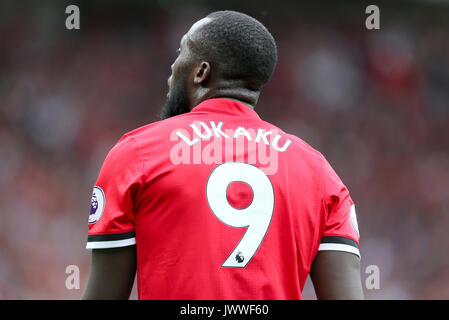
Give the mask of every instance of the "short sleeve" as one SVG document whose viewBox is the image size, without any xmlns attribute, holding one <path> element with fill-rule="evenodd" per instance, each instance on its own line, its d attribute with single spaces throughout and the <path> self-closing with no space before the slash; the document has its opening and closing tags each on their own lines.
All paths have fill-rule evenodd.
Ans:
<svg viewBox="0 0 449 320">
<path fill-rule="evenodd" d="M 359 244 L 359 233 L 355 205 L 351 198 L 348 190 L 339 177 L 326 160 L 324 174 L 324 192 L 323 203 L 324 209 L 327 214 L 324 229 L 322 233 L 321 241 L 318 250 L 325 250 L 344 251 L 356 254 L 360 257 Z"/>
<path fill-rule="evenodd" d="M 134 145 L 134 140 L 130 137 L 124 136 L 110 151 L 104 161 L 92 193 L 91 205 L 88 222 L 88 238 L 86 248 L 91 249 L 110 248 L 127 246 L 136 244 L 134 223 L 135 219 L 135 212 L 134 208 L 135 198 L 141 185 L 141 166 L 137 152 Z"/>
</svg>

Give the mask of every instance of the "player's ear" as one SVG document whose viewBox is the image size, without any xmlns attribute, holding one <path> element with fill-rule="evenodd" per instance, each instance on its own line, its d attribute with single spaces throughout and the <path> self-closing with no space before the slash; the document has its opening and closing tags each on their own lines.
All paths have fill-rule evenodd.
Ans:
<svg viewBox="0 0 449 320">
<path fill-rule="evenodd" d="M 211 70 L 210 65 L 207 61 L 203 61 L 195 68 L 194 73 L 194 77 L 193 81 L 195 85 L 199 85 L 204 84 L 206 83 L 210 75 Z"/>
</svg>

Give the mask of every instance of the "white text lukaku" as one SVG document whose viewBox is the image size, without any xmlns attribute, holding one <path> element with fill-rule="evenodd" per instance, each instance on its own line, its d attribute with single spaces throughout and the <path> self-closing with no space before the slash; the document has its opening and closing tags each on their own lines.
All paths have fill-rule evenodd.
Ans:
<svg viewBox="0 0 449 320">
<path fill-rule="evenodd" d="M 170 141 L 174 141 L 178 142 L 171 148 L 170 156 L 171 160 L 174 164 L 219 164 L 223 162 L 234 161 L 238 161 L 256 165 L 266 172 L 266 174 L 272 174 L 277 171 L 279 154 L 287 151 L 291 144 L 291 140 L 287 138 L 278 130 L 274 129 L 250 128 L 241 127 L 222 129 L 226 126 L 224 122 L 206 121 L 195 121 L 189 125 L 190 128 L 177 129 L 171 132 Z"/>
<path fill-rule="evenodd" d="M 246 137 L 248 141 L 253 141 L 257 143 L 263 142 L 267 145 L 271 145 L 274 149 L 280 152 L 285 152 L 291 144 L 291 140 L 286 139 L 282 147 L 278 146 L 282 137 L 280 134 L 276 134 L 272 139 L 268 140 L 268 136 L 273 134 L 273 132 L 265 129 L 257 129 L 257 133 L 252 129 L 246 129 L 243 127 L 238 127 L 234 130 L 227 130 L 224 133 L 222 129 L 224 122 L 219 122 L 215 125 L 215 121 L 211 121 L 209 126 L 204 122 L 195 122 L 190 125 L 195 135 L 192 140 L 185 136 L 181 130 L 176 130 L 176 135 L 184 141 L 188 146 L 192 146 L 200 141 L 200 139 L 209 140 L 213 136 L 217 138 L 236 139 L 240 137 Z"/>
</svg>

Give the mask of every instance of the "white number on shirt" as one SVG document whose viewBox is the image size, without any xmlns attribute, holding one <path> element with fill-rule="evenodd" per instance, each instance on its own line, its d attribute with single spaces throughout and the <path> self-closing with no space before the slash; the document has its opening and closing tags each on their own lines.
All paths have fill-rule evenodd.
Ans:
<svg viewBox="0 0 449 320">
<path fill-rule="evenodd" d="M 206 188 L 206 194 L 209 205 L 212 211 L 218 219 L 229 226 L 237 228 L 248 227 L 240 241 L 222 265 L 222 267 L 245 267 L 254 255 L 262 242 L 269 227 L 273 213 L 274 207 L 274 192 L 272 184 L 268 177 L 261 169 L 249 164 L 238 162 L 228 162 L 219 165 L 213 170 L 208 180 Z M 228 185 L 236 181 L 246 182 L 253 189 L 253 200 L 247 208 L 243 209 L 235 209 L 229 204 L 226 193 Z"/>
</svg>

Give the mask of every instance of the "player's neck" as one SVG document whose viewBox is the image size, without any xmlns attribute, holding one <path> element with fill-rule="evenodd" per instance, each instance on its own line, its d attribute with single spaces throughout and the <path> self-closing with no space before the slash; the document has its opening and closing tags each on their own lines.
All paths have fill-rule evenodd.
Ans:
<svg viewBox="0 0 449 320">
<path fill-rule="evenodd" d="M 239 99 L 234 98 L 230 97 L 223 97 L 221 98 L 225 98 L 227 99 L 236 101 L 241 103 L 247 106 L 252 109 L 254 109 L 254 106 L 246 102 Z"/>
<path fill-rule="evenodd" d="M 240 89 L 221 89 L 214 92 L 208 95 L 205 99 L 220 98 L 224 98 L 236 101 L 241 103 L 247 106 L 253 110 L 257 102 L 260 93 L 242 88 Z"/>
</svg>

